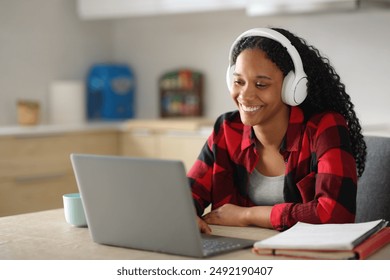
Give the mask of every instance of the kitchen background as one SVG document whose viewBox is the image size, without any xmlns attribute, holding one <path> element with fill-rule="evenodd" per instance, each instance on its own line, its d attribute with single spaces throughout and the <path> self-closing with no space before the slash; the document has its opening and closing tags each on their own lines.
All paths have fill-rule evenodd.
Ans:
<svg viewBox="0 0 390 280">
<path fill-rule="evenodd" d="M 136 100 L 136 118 L 151 119 L 159 117 L 159 102 L 158 79 L 164 72 L 182 67 L 189 68 L 202 72 L 205 78 L 204 93 L 204 116 L 213 118 L 225 111 L 235 109 L 226 89 L 225 75 L 230 45 L 239 34 L 249 28 L 267 26 L 284 27 L 304 38 L 328 56 L 346 85 L 347 90 L 356 106 L 357 113 L 364 124 L 390 124 L 390 93 L 388 82 L 390 75 L 390 36 L 388 30 L 390 23 L 390 9 L 373 8 L 369 7 L 351 11 L 324 13 L 248 17 L 243 9 L 233 9 L 220 11 L 154 15 L 108 19 L 81 19 L 77 13 L 77 0 L 0 0 L 0 126 L 17 125 L 16 102 L 20 99 L 38 100 L 41 105 L 41 123 L 48 123 L 48 96 L 50 83 L 55 80 L 84 80 L 90 66 L 97 62 L 124 62 L 129 64 L 135 72 L 137 81 Z"/>
</svg>

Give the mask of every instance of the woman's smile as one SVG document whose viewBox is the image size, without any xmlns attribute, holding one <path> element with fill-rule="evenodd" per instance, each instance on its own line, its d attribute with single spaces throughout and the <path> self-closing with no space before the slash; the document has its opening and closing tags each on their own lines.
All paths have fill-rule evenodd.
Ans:
<svg viewBox="0 0 390 280">
<path fill-rule="evenodd" d="M 243 111 L 247 113 L 253 112 L 257 112 L 258 111 L 262 108 L 265 107 L 260 105 L 256 106 L 249 106 L 248 104 L 248 106 L 241 103 L 239 103 L 240 107 L 242 110 Z"/>
</svg>

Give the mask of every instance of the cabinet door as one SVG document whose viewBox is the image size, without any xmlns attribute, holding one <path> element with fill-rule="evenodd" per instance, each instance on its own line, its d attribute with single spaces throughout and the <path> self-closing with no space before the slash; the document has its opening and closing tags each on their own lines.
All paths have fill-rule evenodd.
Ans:
<svg viewBox="0 0 390 280">
<path fill-rule="evenodd" d="M 73 174 L 69 172 L 56 173 L 39 176 L 19 177 L 12 180 L 6 180 L 0 181 L 0 216 L 5 216 L 52 209 L 63 207 L 62 194 L 69 193 L 78 192 L 75 180 Z"/>
<path fill-rule="evenodd" d="M 150 130 L 146 129 L 144 130 L 136 130 L 128 132 L 122 134 L 121 139 L 121 154 L 125 156 L 140 157 L 159 158 L 159 135 Z"/>
<path fill-rule="evenodd" d="M 192 135 L 180 134 L 181 133 L 175 134 L 165 134 L 160 135 L 160 156 L 161 158 L 182 160 L 185 166 L 187 171 L 191 168 L 198 156 L 202 148 L 206 142 L 207 138 L 206 136 L 201 136 L 196 134 Z"/>
<path fill-rule="evenodd" d="M 43 177 L 65 172 L 69 171 L 71 167 L 69 163 L 69 155 L 74 149 L 74 143 L 64 135 L 47 135 L 45 136 L 11 137 L 0 139 L 0 178 L 7 178 L 12 180 L 24 177 L 38 176 Z"/>
<path fill-rule="evenodd" d="M 4 137 L 0 138 L 0 216 L 14 214 L 43 210 L 62 207 L 62 195 L 66 193 L 78 191 L 70 160 L 70 153 L 118 154 L 118 132 L 96 132 L 74 133 L 43 135 L 26 136 L 16 137 Z"/>
<path fill-rule="evenodd" d="M 95 132 L 77 133 L 68 135 L 68 141 L 71 141 L 73 143 L 72 152 L 75 153 L 103 154 L 108 155 L 118 155 L 120 150 L 119 147 L 119 132 L 109 131 L 107 132 Z"/>
</svg>

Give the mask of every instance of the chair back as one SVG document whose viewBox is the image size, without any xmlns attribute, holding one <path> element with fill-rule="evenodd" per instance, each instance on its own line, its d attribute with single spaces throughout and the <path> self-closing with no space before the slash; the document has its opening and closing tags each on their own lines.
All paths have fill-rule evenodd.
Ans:
<svg viewBox="0 0 390 280">
<path fill-rule="evenodd" d="M 357 207 L 356 212 L 356 222 L 363 222 L 381 219 L 385 219 L 390 221 L 390 137 L 372 136 L 365 136 L 365 139 L 367 147 L 367 155 L 364 174 L 358 179 L 357 190 L 357 198 L 356 203 Z"/>
</svg>

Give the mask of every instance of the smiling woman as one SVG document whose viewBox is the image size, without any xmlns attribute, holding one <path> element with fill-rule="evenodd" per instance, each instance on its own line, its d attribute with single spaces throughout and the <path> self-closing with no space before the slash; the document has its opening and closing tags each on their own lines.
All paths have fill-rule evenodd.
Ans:
<svg viewBox="0 0 390 280">
<path fill-rule="evenodd" d="M 304 40 L 283 29 L 258 28 L 244 32 L 233 43 L 229 57 L 227 81 L 231 96 L 238 110 L 221 115 L 216 121 L 212 132 L 193 166 L 188 173 L 201 231 L 209 233 L 208 224 L 239 226 L 252 225 L 285 230 L 299 221 L 309 223 L 344 223 L 353 222 L 355 218 L 357 177 L 364 172 L 366 147 L 352 103 L 338 75 L 327 59 L 315 48 L 306 44 Z M 211 204 L 213 209 L 203 217 L 203 210 Z"/>
<path fill-rule="evenodd" d="M 267 56 L 265 52 L 258 49 L 247 49 L 242 52 L 237 59 L 234 74 L 234 84 L 231 93 L 233 100 L 238 106 L 243 124 L 251 126 L 261 125 L 263 128 L 268 127 L 273 130 L 277 130 L 280 125 L 286 127 L 288 120 L 289 111 L 288 106 L 282 100 L 280 92 L 281 92 L 283 79 L 283 73 Z"/>
</svg>

